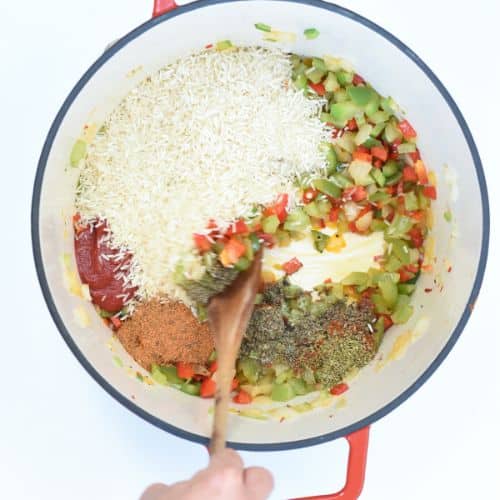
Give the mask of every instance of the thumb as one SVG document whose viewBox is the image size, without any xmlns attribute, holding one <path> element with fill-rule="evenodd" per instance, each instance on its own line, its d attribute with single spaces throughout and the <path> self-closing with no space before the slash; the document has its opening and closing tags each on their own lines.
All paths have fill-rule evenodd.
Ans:
<svg viewBox="0 0 500 500">
<path fill-rule="evenodd" d="M 269 496 L 274 486 L 274 480 L 272 474 L 267 469 L 260 467 L 250 467 L 244 470 L 244 482 L 248 500 L 264 500 Z"/>
<path fill-rule="evenodd" d="M 139 500 L 161 500 L 165 499 L 170 487 L 166 485 L 161 483 L 155 483 L 147 488 L 141 496 Z"/>
</svg>

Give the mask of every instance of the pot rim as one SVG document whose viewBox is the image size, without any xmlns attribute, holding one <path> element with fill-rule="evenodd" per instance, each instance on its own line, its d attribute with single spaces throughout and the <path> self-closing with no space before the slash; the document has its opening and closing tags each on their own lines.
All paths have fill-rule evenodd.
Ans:
<svg viewBox="0 0 500 500">
<path fill-rule="evenodd" d="M 481 194 L 483 225 L 480 257 L 473 286 L 465 308 L 452 334 L 439 354 L 416 381 L 392 401 L 368 416 L 344 428 L 318 436 L 300 440 L 265 444 L 257 443 L 229 442 L 228 446 L 239 450 L 258 451 L 280 451 L 316 445 L 342 437 L 369 425 L 394 410 L 423 385 L 444 360 L 460 336 L 471 314 L 474 303 L 477 298 L 483 279 L 487 260 L 490 228 L 490 220 L 487 187 L 480 156 L 469 128 L 457 105 L 446 88 L 428 66 L 404 43 L 386 30 L 364 17 L 348 9 L 319 0 L 275 0 L 291 3 L 296 3 L 318 7 L 351 19 L 365 26 L 383 37 L 400 50 L 423 71 L 445 100 L 458 123 L 468 145 L 475 167 Z M 137 37 L 157 25 L 182 14 L 209 6 L 218 4 L 250 1 L 248 0 L 198 0 L 193 3 L 178 7 L 171 11 L 143 23 L 110 46 L 88 69 L 73 88 L 63 103 L 50 128 L 39 159 L 33 189 L 31 213 L 31 225 L 32 247 L 36 270 L 43 295 L 50 313 L 64 341 L 83 367 L 98 384 L 117 401 L 141 418 L 161 429 L 181 438 L 206 445 L 209 439 L 199 434 L 189 432 L 167 423 L 149 413 L 125 397 L 97 372 L 76 345 L 58 312 L 49 288 L 42 260 L 39 225 L 40 196 L 48 157 L 55 137 L 68 110 L 82 89 L 97 71 L 116 53 Z"/>
</svg>

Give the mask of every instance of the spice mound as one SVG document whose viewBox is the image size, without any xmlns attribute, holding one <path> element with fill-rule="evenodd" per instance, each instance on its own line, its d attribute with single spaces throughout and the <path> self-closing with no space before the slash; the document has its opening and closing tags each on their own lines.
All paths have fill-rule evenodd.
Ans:
<svg viewBox="0 0 500 500">
<path fill-rule="evenodd" d="M 120 341 L 129 354 L 145 369 L 150 370 L 152 364 L 163 365 L 178 361 L 200 364 L 205 364 L 214 348 L 214 339 L 206 323 L 200 324 L 188 307 L 179 302 L 171 302 L 161 303 L 157 300 L 152 300 L 137 306 L 131 318 L 124 322 L 121 328 L 116 332 Z"/>
</svg>

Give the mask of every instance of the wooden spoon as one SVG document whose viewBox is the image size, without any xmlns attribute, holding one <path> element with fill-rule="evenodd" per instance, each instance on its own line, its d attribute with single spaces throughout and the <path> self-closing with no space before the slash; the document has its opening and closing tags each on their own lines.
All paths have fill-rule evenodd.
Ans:
<svg viewBox="0 0 500 500">
<path fill-rule="evenodd" d="M 226 442 L 226 435 L 227 419 L 232 380 L 234 376 L 234 368 L 241 342 L 253 309 L 256 295 L 260 284 L 262 263 L 262 249 L 256 255 L 249 269 L 240 273 L 234 282 L 221 293 L 212 298 L 208 306 L 208 319 L 210 327 L 215 336 L 215 344 L 217 352 L 217 388 L 215 398 L 215 408 L 210 451 L 212 455 L 224 449 Z"/>
</svg>

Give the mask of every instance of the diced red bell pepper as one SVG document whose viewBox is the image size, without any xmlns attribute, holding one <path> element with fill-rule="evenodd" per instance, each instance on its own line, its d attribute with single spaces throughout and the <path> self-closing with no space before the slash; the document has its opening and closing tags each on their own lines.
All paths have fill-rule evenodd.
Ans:
<svg viewBox="0 0 500 500">
<path fill-rule="evenodd" d="M 383 162 L 387 161 L 388 157 L 388 152 L 384 147 L 380 146 L 373 146 L 370 151 L 372 156 L 382 161 Z"/>
<path fill-rule="evenodd" d="M 329 220 L 332 222 L 337 222 L 339 217 L 340 209 L 339 207 L 333 207 L 330 212 L 329 215 Z"/>
<path fill-rule="evenodd" d="M 357 85 L 365 83 L 365 80 L 359 74 L 355 73 L 352 81 L 353 85 L 357 86 Z"/>
<path fill-rule="evenodd" d="M 389 153 L 388 158 L 391 159 L 397 159 L 399 158 L 399 154 L 398 147 L 401 143 L 402 141 L 399 139 L 395 139 L 389 146 Z"/>
<path fill-rule="evenodd" d="M 415 210 L 417 211 L 413 211 L 407 212 L 407 215 L 417 222 L 421 222 L 424 221 L 425 217 L 425 211 L 421 210 Z"/>
<path fill-rule="evenodd" d="M 435 200 L 436 200 L 437 196 L 437 192 L 435 186 L 432 186 L 428 185 L 430 186 L 425 186 L 423 189 L 423 195 L 430 199 Z"/>
<path fill-rule="evenodd" d="M 344 133 L 344 129 L 339 129 L 334 126 L 333 125 L 331 134 L 333 139 L 335 139 L 341 137 Z"/>
<path fill-rule="evenodd" d="M 372 155 L 369 153 L 364 152 L 355 150 L 352 155 L 353 160 L 358 160 L 363 162 L 370 163 L 372 162 Z"/>
<path fill-rule="evenodd" d="M 239 381 L 236 377 L 232 379 L 231 386 L 231 391 L 232 391 L 236 390 L 239 386 Z"/>
<path fill-rule="evenodd" d="M 287 216 L 288 194 L 285 193 L 280 195 L 275 203 L 264 210 L 264 215 L 268 216 L 272 215 L 276 215 L 280 221 L 280 222 L 284 222 Z"/>
<path fill-rule="evenodd" d="M 209 398 L 214 396 L 216 392 L 216 385 L 215 381 L 211 378 L 205 378 L 202 382 L 200 388 L 200 396 L 204 398 Z"/>
<path fill-rule="evenodd" d="M 398 123 L 398 127 L 405 139 L 415 138 L 417 135 L 416 131 L 413 128 L 407 119 L 403 120 Z"/>
<path fill-rule="evenodd" d="M 303 265 L 296 257 L 295 257 L 290 260 L 282 264 L 282 268 L 284 272 L 288 275 L 290 275 L 298 271 Z"/>
<path fill-rule="evenodd" d="M 390 316 L 385 314 L 380 316 L 384 317 L 383 318 L 384 324 L 384 330 L 388 330 L 393 324 L 393 322 Z"/>
<path fill-rule="evenodd" d="M 226 236 L 230 237 L 231 236 L 237 234 L 245 234 L 249 232 L 249 229 L 247 225 L 244 220 L 240 219 L 231 224 L 226 232 Z"/>
<path fill-rule="evenodd" d="M 417 148 L 415 152 L 408 153 L 409 157 L 411 158 L 414 163 L 419 160 L 421 159 L 420 153 L 418 149 Z"/>
<path fill-rule="evenodd" d="M 202 253 L 207 251 L 211 249 L 211 245 L 210 241 L 206 235 L 194 233 L 193 236 L 194 243 L 197 249 Z"/>
<path fill-rule="evenodd" d="M 111 316 L 110 319 L 111 322 L 114 328 L 117 330 L 121 327 L 122 323 L 122 322 L 119 317 L 115 316 Z"/>
<path fill-rule="evenodd" d="M 400 269 L 399 271 L 400 281 L 402 283 L 406 282 L 414 278 L 414 274 L 409 272 L 408 271 L 404 269 Z"/>
<path fill-rule="evenodd" d="M 406 266 L 406 270 L 407 270 L 412 273 L 417 273 L 419 270 L 419 266 L 416 264 L 410 264 Z"/>
<path fill-rule="evenodd" d="M 330 393 L 333 395 L 340 395 L 348 390 L 349 388 L 348 384 L 344 383 L 340 383 L 334 386 L 330 389 Z"/>
<path fill-rule="evenodd" d="M 314 200 L 318 194 L 318 191 L 315 189 L 310 187 L 306 189 L 305 188 L 302 198 L 304 203 L 307 204 Z"/>
<path fill-rule="evenodd" d="M 417 182 L 418 178 L 414 168 L 408 165 L 403 168 L 403 180 L 406 182 Z"/>
<path fill-rule="evenodd" d="M 351 232 L 355 233 L 359 232 L 355 221 L 352 221 L 348 223 L 348 227 L 350 231 Z"/>
<path fill-rule="evenodd" d="M 323 96 L 324 96 L 326 91 L 324 85 L 321 83 L 316 84 L 310 81 L 309 80 L 308 84 L 318 95 Z"/>
<path fill-rule="evenodd" d="M 427 170 L 422 160 L 417 160 L 414 166 L 415 170 L 418 180 L 419 184 L 423 184 L 423 185 L 428 183 L 428 179 Z"/>
<path fill-rule="evenodd" d="M 378 169 L 382 168 L 384 162 L 383 161 L 379 159 L 375 159 L 373 163 L 373 166 Z"/>
<path fill-rule="evenodd" d="M 351 200 L 357 202 L 364 200 L 367 196 L 367 192 L 365 186 L 352 186 L 344 189 L 342 198 L 346 200 Z"/>
<path fill-rule="evenodd" d="M 217 371 L 218 367 L 217 360 L 213 360 L 208 367 L 209 372 L 212 374 Z"/>
<path fill-rule="evenodd" d="M 233 402 L 237 403 L 238 404 L 248 404 L 252 402 L 252 398 L 250 394 L 244 390 L 240 389 L 238 393 L 233 397 Z"/>
<path fill-rule="evenodd" d="M 228 255 L 233 263 L 238 261 L 241 256 L 246 252 L 246 248 L 245 244 L 235 237 L 231 237 L 225 245 L 225 249 L 227 249 Z"/>
<path fill-rule="evenodd" d="M 262 232 L 258 232 L 257 235 L 259 239 L 263 241 L 263 245 L 268 248 L 272 248 L 273 247 L 275 243 L 274 236 L 271 234 Z"/>
<path fill-rule="evenodd" d="M 219 227 L 214 219 L 209 219 L 208 223 L 207 224 L 207 229 L 216 229 Z"/>
<path fill-rule="evenodd" d="M 387 186 L 385 189 L 386 192 L 391 195 L 394 195 L 396 191 L 396 186 Z"/>
<path fill-rule="evenodd" d="M 358 128 L 356 120 L 353 118 L 349 120 L 348 121 L 346 126 L 349 131 L 354 131 L 358 130 Z"/>
<path fill-rule="evenodd" d="M 194 370 L 191 364 L 182 362 L 179 362 L 176 364 L 177 374 L 180 378 L 187 379 L 192 379 L 195 374 Z"/>
<path fill-rule="evenodd" d="M 408 233 L 410 237 L 411 242 L 414 248 L 420 248 L 423 244 L 424 240 L 422 232 L 418 227 L 412 227 Z"/>
</svg>

